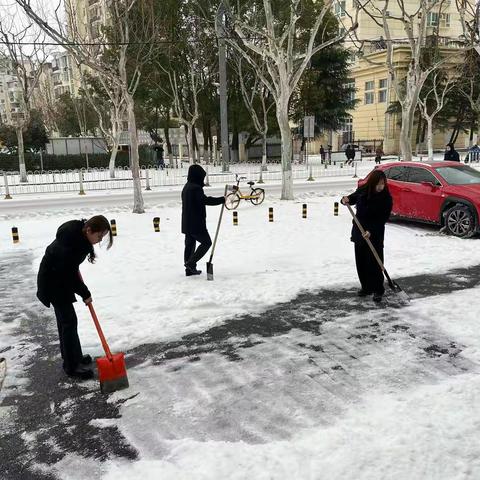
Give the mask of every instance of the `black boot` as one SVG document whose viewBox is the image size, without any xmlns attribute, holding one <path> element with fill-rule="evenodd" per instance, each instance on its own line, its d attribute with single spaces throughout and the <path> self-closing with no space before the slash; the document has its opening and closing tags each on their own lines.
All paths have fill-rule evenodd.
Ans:
<svg viewBox="0 0 480 480">
<path fill-rule="evenodd" d="M 70 377 L 77 378 L 83 380 L 93 379 L 94 375 L 93 370 L 81 365 L 78 365 L 75 369 L 71 370 L 65 370 L 65 373 Z"/>
<path fill-rule="evenodd" d="M 379 293 L 374 293 L 373 297 L 373 301 L 377 303 L 381 302 L 383 297 L 383 295 Z"/>
<path fill-rule="evenodd" d="M 363 289 L 358 290 L 357 295 L 359 297 L 365 297 L 371 294 L 372 293 L 365 290 L 362 288 Z"/>
<path fill-rule="evenodd" d="M 201 270 L 197 270 L 196 268 L 196 264 L 195 266 L 192 266 L 187 263 L 185 265 L 185 272 L 186 276 L 200 275 L 202 272 Z"/>
<path fill-rule="evenodd" d="M 80 363 L 83 365 L 90 365 L 92 362 L 92 357 L 88 354 L 84 355 Z"/>
</svg>

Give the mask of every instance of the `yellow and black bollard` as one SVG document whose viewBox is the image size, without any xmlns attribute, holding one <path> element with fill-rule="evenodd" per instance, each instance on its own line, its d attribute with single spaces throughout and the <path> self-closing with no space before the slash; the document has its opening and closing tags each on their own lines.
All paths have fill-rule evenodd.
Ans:
<svg viewBox="0 0 480 480">
<path fill-rule="evenodd" d="M 116 221 L 115 219 L 111 219 L 110 221 L 112 233 L 112 236 L 117 236 L 117 228 Z"/>
<path fill-rule="evenodd" d="M 306 219 L 307 217 L 307 204 L 303 204 L 302 209 L 302 218 Z"/>
<path fill-rule="evenodd" d="M 273 222 L 274 220 L 273 211 L 273 207 L 269 207 L 269 222 Z"/>
<path fill-rule="evenodd" d="M 339 210 L 339 204 L 338 202 L 334 202 L 334 216 L 338 216 Z"/>
<path fill-rule="evenodd" d="M 13 243 L 15 244 L 19 243 L 19 237 L 18 228 L 16 227 L 12 227 L 11 232 L 12 230 L 12 235 Z"/>
<path fill-rule="evenodd" d="M 237 211 L 233 211 L 233 224 L 234 226 L 238 226 L 238 213 Z"/>
<path fill-rule="evenodd" d="M 154 217 L 153 220 L 154 231 L 156 232 L 160 232 L 160 218 L 158 217 Z"/>
</svg>

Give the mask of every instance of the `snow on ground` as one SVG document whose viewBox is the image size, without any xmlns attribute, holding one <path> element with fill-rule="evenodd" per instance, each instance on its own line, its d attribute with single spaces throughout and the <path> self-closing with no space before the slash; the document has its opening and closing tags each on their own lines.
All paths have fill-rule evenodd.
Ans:
<svg viewBox="0 0 480 480">
<path fill-rule="evenodd" d="M 112 395 L 111 402 L 141 393 L 123 403 L 117 425 L 140 454 L 140 460 L 134 463 L 112 459 L 101 466 L 101 480 L 168 479 L 356 479 L 480 479 L 479 410 L 480 380 L 475 369 L 451 376 L 436 374 L 435 380 L 394 385 L 388 378 L 416 368 L 416 359 L 406 342 L 377 347 L 356 370 L 358 390 L 340 406 L 329 404 L 328 393 L 311 377 L 295 372 L 302 356 L 283 336 L 248 349 L 242 365 L 228 361 L 218 353 L 204 354 L 201 362 L 187 363 L 176 360 L 160 366 L 147 362 L 129 369 L 131 389 Z M 333 204 L 344 192 L 335 194 L 300 193 L 295 202 L 282 202 L 270 195 L 260 207 L 244 203 L 239 207 L 239 226 L 232 226 L 232 213 L 226 211 L 214 260 L 215 281 L 209 283 L 204 276 L 185 278 L 183 268 L 183 237 L 180 232 L 180 201 L 173 200 L 149 207 L 146 215 L 134 215 L 121 205 L 104 210 L 87 209 L 17 216 L 0 220 L 0 262 L 8 262 L 12 251 L 33 255 L 31 275 L 35 275 L 44 250 L 62 222 L 101 213 L 117 220 L 118 236 L 111 251 L 101 247 L 96 265 L 82 264 L 82 273 L 91 290 L 99 318 L 114 351 L 126 351 L 143 344 L 175 340 L 220 324 L 227 318 L 246 313 L 258 314 L 275 304 L 288 301 L 302 291 L 356 285 L 356 278 L 350 234 L 351 218 L 342 206 L 338 217 L 333 216 Z M 389 223 L 386 234 L 386 263 L 392 277 L 447 271 L 480 263 L 478 240 L 464 240 L 436 235 L 436 229 Z M 412 305 L 396 313 L 401 322 L 423 332 L 438 331 L 464 345 L 463 355 L 475 365 L 480 361 L 480 338 L 477 315 L 478 289 L 412 301 Z M 61 479 L 91 479 L 95 461 L 68 455 L 54 467 Z M 79 330 L 85 353 L 101 355 L 98 338 L 84 306 L 78 302 Z M 208 214 L 209 231 L 214 234 L 219 207 L 209 207 Z M 10 235 L 12 221 L 19 228 L 21 244 L 12 246 Z M 161 233 L 153 233 L 152 217 L 161 217 Z M 276 366 L 275 355 L 283 349 L 285 362 Z M 308 203 L 308 219 L 301 219 L 302 203 Z M 274 207 L 275 222 L 268 223 L 268 207 Z M 372 323 L 380 313 L 372 312 L 365 317 Z"/>
<path fill-rule="evenodd" d="M 186 278 L 183 269 L 183 236 L 180 232 L 181 203 L 175 202 L 150 208 L 145 215 L 132 215 L 127 208 L 119 207 L 112 212 L 90 210 L 60 215 L 15 219 L 15 224 L 19 229 L 22 244 L 12 246 L 10 236 L 11 220 L 0 221 L 0 241 L 5 251 L 32 250 L 35 258 L 32 267 L 32 275 L 36 273 L 45 248 L 53 240 L 58 225 L 70 219 L 100 213 L 117 220 L 118 235 L 111 250 L 100 248 L 96 265 L 85 262 L 80 269 L 93 295 L 95 308 L 114 349 L 129 349 L 144 343 L 167 340 L 205 329 L 222 321 L 226 316 L 261 311 L 270 305 L 289 300 L 305 289 L 349 285 L 357 282 L 353 260 L 353 244 L 349 241 L 351 222 L 347 209 L 340 207 L 340 216 L 333 216 L 333 203 L 339 197 L 322 197 L 312 193 L 299 196 L 295 202 L 282 202 L 270 197 L 260 206 L 243 203 L 238 211 L 239 226 L 232 226 L 232 212 L 226 211 L 214 259 L 215 282 L 208 282 L 205 275 Z M 473 265 L 480 262 L 480 249 L 472 248 L 476 241 L 434 236 L 435 230 L 390 223 L 386 235 L 386 263 L 392 276 L 442 271 L 452 267 Z M 81 338 L 86 351 L 95 354 L 100 353 L 97 337 L 88 316 L 88 310 L 77 303 Z M 213 238 L 220 208 L 210 207 L 208 211 L 208 225 Z M 159 216 L 161 232 L 154 234 L 152 220 L 154 216 Z M 301 219 L 302 202 L 308 203 L 308 219 Z M 274 207 L 275 222 L 268 223 L 268 209 Z M 199 266 L 205 271 L 206 257 Z"/>
</svg>

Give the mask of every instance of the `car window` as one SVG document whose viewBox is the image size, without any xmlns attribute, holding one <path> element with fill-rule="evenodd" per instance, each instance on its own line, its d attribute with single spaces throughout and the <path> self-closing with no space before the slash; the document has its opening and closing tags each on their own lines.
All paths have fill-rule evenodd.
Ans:
<svg viewBox="0 0 480 480">
<path fill-rule="evenodd" d="M 408 182 L 413 183 L 431 182 L 435 185 L 441 185 L 440 183 L 431 172 L 423 168 L 409 167 L 408 170 Z"/>
<path fill-rule="evenodd" d="M 397 167 L 392 167 L 386 170 L 385 169 L 385 174 L 387 178 L 387 179 L 399 181 L 407 181 L 407 171 L 406 167 L 402 166 L 395 166 Z"/>
<path fill-rule="evenodd" d="M 452 166 L 444 167 L 439 167 L 435 169 L 446 181 L 449 185 L 461 185 L 476 184 L 480 184 L 480 172 L 468 166 L 460 165 L 460 166 L 450 167 Z"/>
</svg>

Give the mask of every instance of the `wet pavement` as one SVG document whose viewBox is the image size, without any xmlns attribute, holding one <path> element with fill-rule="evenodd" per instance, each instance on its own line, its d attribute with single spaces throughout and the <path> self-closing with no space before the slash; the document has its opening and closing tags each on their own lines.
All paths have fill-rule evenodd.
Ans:
<svg viewBox="0 0 480 480">
<path fill-rule="evenodd" d="M 164 411 L 155 424 L 169 439 L 190 436 L 254 443 L 289 437 L 296 429 L 320 422 L 326 422 L 374 385 L 381 384 L 391 391 L 477 369 L 476 365 L 462 356 L 463 347 L 441 332 L 418 327 L 402 319 L 402 304 L 391 294 L 381 306 L 356 297 L 356 289 L 305 291 L 290 302 L 279 304 L 260 314 L 239 316 L 225 320 L 223 324 L 172 342 L 142 345 L 127 352 L 127 369 L 157 368 L 163 380 L 161 401 Z M 21 386 L 16 387 L 7 381 L 0 395 L 0 478 L 7 480 L 52 480 L 58 478 L 48 467 L 56 464 L 69 453 L 103 462 L 109 459 L 121 458 L 133 461 L 140 455 L 114 424 L 119 417 L 122 404 L 140 393 L 133 386 L 119 402 L 107 401 L 109 397 L 100 394 L 97 382 L 80 383 L 65 377 L 59 367 L 57 337 L 51 312 L 37 307 L 34 299 L 35 289 L 29 252 L 4 257 L 0 266 L 1 323 L 20 318 L 20 328 L 15 332 L 18 344 L 0 350 L 0 357 L 13 350 L 16 358 L 25 360 Z M 464 269 L 455 269 L 440 275 L 422 275 L 396 279 L 412 298 L 424 298 L 475 287 L 480 284 L 480 266 Z M 415 361 L 400 370 L 389 365 L 383 351 L 394 348 L 407 350 Z M 184 418 L 195 417 L 191 426 L 177 414 L 170 415 L 168 410 L 189 396 L 198 403 Z M 214 411 L 207 412 L 209 392 L 226 392 L 224 403 L 216 397 Z M 271 402 L 281 392 L 279 408 L 273 408 Z"/>
</svg>

